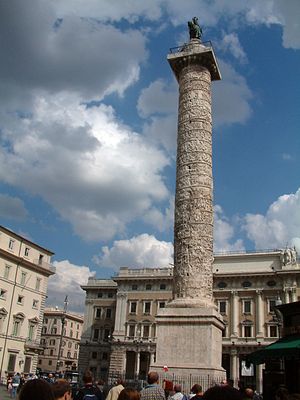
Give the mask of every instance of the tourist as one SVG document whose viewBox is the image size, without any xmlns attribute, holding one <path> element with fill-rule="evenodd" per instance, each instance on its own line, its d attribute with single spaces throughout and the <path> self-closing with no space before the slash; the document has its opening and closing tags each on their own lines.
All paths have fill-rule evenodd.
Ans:
<svg viewBox="0 0 300 400">
<path fill-rule="evenodd" d="M 254 395 L 254 393 L 253 389 L 252 389 L 248 387 L 249 388 L 245 388 L 244 393 L 244 400 L 252 400 Z"/>
<path fill-rule="evenodd" d="M 215 386 L 208 389 L 203 395 L 202 400 L 242 400 L 243 398 L 238 390 L 230 386 L 226 385 L 227 386 Z"/>
<path fill-rule="evenodd" d="M 130 388 L 126 388 L 121 391 L 118 397 L 118 400 L 140 400 L 140 394 L 136 389 Z"/>
<path fill-rule="evenodd" d="M 83 400 L 86 395 L 90 397 L 92 396 L 98 400 L 103 400 L 103 395 L 102 393 L 97 386 L 93 384 L 93 378 L 92 374 L 89 370 L 87 371 L 86 371 L 83 377 L 83 380 L 84 386 L 80 388 L 77 392 L 74 397 L 74 400 Z"/>
<path fill-rule="evenodd" d="M 199 400 L 203 398 L 203 393 L 202 386 L 198 384 L 194 384 L 191 390 L 191 392 L 195 395 L 191 398 L 193 398 L 193 400 Z"/>
<path fill-rule="evenodd" d="M 35 380 L 30 380 L 25 383 L 22 388 L 19 394 L 18 400 L 32 400 L 36 399 L 41 400 L 55 400 L 52 388 L 52 387 L 53 386 L 43 379 L 33 379 Z"/>
<path fill-rule="evenodd" d="M 71 395 L 71 387 L 69 383 L 64 379 L 58 379 L 57 381 L 53 383 L 52 387 L 54 395 L 55 400 L 71 400 L 72 396 Z"/>
<path fill-rule="evenodd" d="M 158 373 L 154 371 L 149 371 L 147 380 L 148 384 L 141 392 L 141 400 L 154 400 L 152 399 L 159 400 L 165 400 L 165 394 L 163 388 L 158 385 L 159 378 Z"/>
<path fill-rule="evenodd" d="M 13 376 L 12 381 L 12 398 L 16 398 L 17 391 L 21 381 L 21 377 L 19 373 L 18 372 Z"/>
<path fill-rule="evenodd" d="M 182 392 L 182 389 L 180 384 L 175 384 L 174 387 L 174 391 L 175 393 L 171 396 L 168 398 L 171 400 L 182 400 L 184 396 Z"/>
<path fill-rule="evenodd" d="M 7 390 L 10 397 L 11 399 L 12 397 L 12 377 L 10 376 L 8 376 L 7 383 Z"/>
<path fill-rule="evenodd" d="M 107 395 L 106 400 L 117 400 L 120 394 L 124 388 L 122 379 L 117 379 L 116 383 L 115 381 L 115 386 L 112 387 L 109 391 Z"/>
</svg>

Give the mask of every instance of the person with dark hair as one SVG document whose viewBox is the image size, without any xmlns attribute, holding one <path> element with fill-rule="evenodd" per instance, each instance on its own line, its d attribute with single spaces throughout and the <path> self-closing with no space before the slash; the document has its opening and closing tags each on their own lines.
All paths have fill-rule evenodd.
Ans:
<svg viewBox="0 0 300 400">
<path fill-rule="evenodd" d="M 181 385 L 179 384 L 175 384 L 174 387 L 174 391 L 175 393 L 171 396 L 168 398 L 171 400 L 182 400 L 184 395 L 183 396 Z"/>
<path fill-rule="evenodd" d="M 202 386 L 198 384 L 194 384 L 191 390 L 191 391 L 195 396 L 191 397 L 194 399 L 192 400 L 199 400 L 203 398 L 203 393 Z"/>
<path fill-rule="evenodd" d="M 254 392 L 252 388 L 247 387 L 246 389 L 245 387 L 244 394 L 244 400 L 252 400 L 254 395 Z"/>
<path fill-rule="evenodd" d="M 103 395 L 99 388 L 95 385 L 93 383 L 93 377 L 92 373 L 88 369 L 83 376 L 83 380 L 84 386 L 79 389 L 75 395 L 73 400 L 104 400 Z"/>
<path fill-rule="evenodd" d="M 117 400 L 119 396 L 119 394 L 123 391 L 124 387 L 124 383 L 122 379 L 119 378 L 115 383 L 115 387 L 114 385 L 109 391 L 107 395 L 106 400 Z"/>
<path fill-rule="evenodd" d="M 236 389 L 232 387 L 227 385 L 228 386 L 215 386 L 208 389 L 204 394 L 202 398 L 202 400 L 242 400 L 243 398 L 240 392 Z"/>
<path fill-rule="evenodd" d="M 124 388 L 120 393 L 117 400 L 140 400 L 140 394 L 136 389 L 130 388 Z"/>
<path fill-rule="evenodd" d="M 159 377 L 158 373 L 154 371 L 150 371 L 148 374 L 147 380 L 148 384 L 141 392 L 141 400 L 165 400 L 165 394 L 163 388 L 158 385 Z"/>
<path fill-rule="evenodd" d="M 36 399 L 41 400 L 55 400 L 54 395 L 52 388 L 52 387 L 53 386 L 43 379 L 33 379 L 35 380 L 30 380 L 25 383 L 20 391 L 18 398 L 20 400 L 32 400 Z"/>
<path fill-rule="evenodd" d="M 52 384 L 52 388 L 54 393 L 55 400 L 71 400 L 71 394 L 72 390 L 70 384 L 64 379 L 58 379 Z"/>
</svg>

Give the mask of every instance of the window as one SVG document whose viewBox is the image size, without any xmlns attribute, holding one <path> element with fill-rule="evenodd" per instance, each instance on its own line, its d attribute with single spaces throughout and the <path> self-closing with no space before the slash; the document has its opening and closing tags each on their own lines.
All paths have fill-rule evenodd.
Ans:
<svg viewBox="0 0 300 400">
<path fill-rule="evenodd" d="M 34 299 L 32 304 L 32 308 L 33 308 L 37 309 L 39 305 L 39 301 L 35 299 Z"/>
<path fill-rule="evenodd" d="M 138 286 L 135 284 L 132 285 L 132 290 L 136 291 L 137 289 L 138 291 Z"/>
<path fill-rule="evenodd" d="M 219 310 L 220 314 L 226 314 L 227 312 L 227 302 L 223 300 L 220 300 L 219 303 Z"/>
<path fill-rule="evenodd" d="M 24 286 L 26 282 L 26 277 L 27 273 L 26 272 L 22 272 L 21 275 L 21 280 L 20 284 Z"/>
<path fill-rule="evenodd" d="M 93 359 L 97 359 L 97 352 L 92 352 L 91 357 Z"/>
<path fill-rule="evenodd" d="M 102 292 L 98 292 L 97 295 L 98 298 L 102 298 L 103 297 L 103 293 Z"/>
<path fill-rule="evenodd" d="M 52 364 L 52 360 L 49 360 L 48 365 L 51 366 Z"/>
<path fill-rule="evenodd" d="M 222 337 L 226 337 L 227 336 L 227 332 L 225 331 L 227 331 L 227 327 L 225 326 L 223 330 L 222 328 Z"/>
<path fill-rule="evenodd" d="M 251 312 L 251 300 L 244 300 L 243 303 L 243 313 L 246 314 L 250 314 Z"/>
<path fill-rule="evenodd" d="M 109 339 L 110 335 L 110 330 L 108 329 L 104 329 L 104 340 L 108 341 L 107 340 Z"/>
<path fill-rule="evenodd" d="M 129 325 L 129 335 L 127 335 L 131 338 L 134 338 L 135 334 L 135 325 Z"/>
<path fill-rule="evenodd" d="M 106 319 L 110 319 L 112 316 L 112 310 L 109 308 L 107 308 L 106 311 Z"/>
<path fill-rule="evenodd" d="M 72 346 L 72 342 L 68 342 L 68 348 L 71 348 Z"/>
<path fill-rule="evenodd" d="M 73 328 L 73 322 L 71 322 L 70 327 Z"/>
<path fill-rule="evenodd" d="M 149 338 L 150 330 L 150 326 L 148 325 L 144 325 L 143 328 L 143 337 L 145 338 Z"/>
<path fill-rule="evenodd" d="M 48 322 L 48 318 L 44 318 L 44 323 L 47 324 Z"/>
<path fill-rule="evenodd" d="M 55 339 L 50 339 L 49 345 L 50 344 L 51 345 L 55 345 Z"/>
<path fill-rule="evenodd" d="M 25 247 L 24 255 L 25 257 L 29 257 L 29 253 L 30 249 L 29 247 Z"/>
<path fill-rule="evenodd" d="M 77 352 L 74 352 L 74 357 L 76 360 L 77 356 Z"/>
<path fill-rule="evenodd" d="M 75 345 L 75 349 L 78 349 L 78 345 L 79 346 L 77 342 Z"/>
<path fill-rule="evenodd" d="M 102 360 L 108 360 L 108 353 L 107 352 L 103 352 L 102 355 Z"/>
<path fill-rule="evenodd" d="M 71 339 L 73 336 L 73 332 L 74 331 L 70 330 L 70 335 Z"/>
<path fill-rule="evenodd" d="M 76 339 L 78 339 L 79 335 L 78 331 L 77 333 L 76 331 Z"/>
<path fill-rule="evenodd" d="M 3 289 L 0 289 L 0 298 L 5 299 L 6 297 L 6 295 L 7 291 Z"/>
<path fill-rule="evenodd" d="M 274 309 L 276 305 L 276 300 L 274 299 L 269 299 L 268 302 L 268 312 L 270 313 L 274 313 Z"/>
<path fill-rule="evenodd" d="M 8 248 L 11 250 L 13 250 L 14 246 L 15 240 L 11 239 L 10 238 Z"/>
<path fill-rule="evenodd" d="M 13 327 L 12 336 L 18 336 L 20 331 L 20 320 L 16 319 L 15 319 L 13 323 Z"/>
<path fill-rule="evenodd" d="M 95 328 L 93 334 L 93 340 L 98 340 L 99 338 L 99 329 L 97 328 Z"/>
<path fill-rule="evenodd" d="M 50 349 L 50 356 L 53 356 L 54 354 L 54 350 L 52 349 Z"/>
<path fill-rule="evenodd" d="M 146 288 L 147 292 L 148 290 L 152 290 L 152 285 L 150 284 L 146 284 Z"/>
<path fill-rule="evenodd" d="M 56 325 L 57 323 L 57 319 L 55 317 L 53 320 L 53 324 Z"/>
<path fill-rule="evenodd" d="M 163 301 L 159 302 L 159 308 L 165 308 L 165 303 L 166 302 Z"/>
<path fill-rule="evenodd" d="M 69 350 L 67 353 L 67 358 L 71 358 L 71 352 Z"/>
<path fill-rule="evenodd" d="M 145 303 L 144 301 L 144 314 L 150 314 L 151 308 L 151 303 L 150 301 L 146 301 Z"/>
<path fill-rule="evenodd" d="M 96 318 L 101 318 L 101 308 L 96 308 Z"/>
<path fill-rule="evenodd" d="M 108 298 L 113 298 L 113 293 L 109 292 L 108 294 Z"/>
<path fill-rule="evenodd" d="M 244 332 L 243 336 L 246 337 L 252 337 L 252 326 L 250 325 L 244 325 L 243 328 L 244 331 L 243 334 Z"/>
<path fill-rule="evenodd" d="M 17 299 L 17 303 L 21 305 L 23 305 L 24 300 L 24 296 L 20 295 L 18 295 Z"/>
<path fill-rule="evenodd" d="M 137 310 L 137 302 L 131 302 L 130 305 L 130 313 L 135 314 L 136 314 Z"/>
<path fill-rule="evenodd" d="M 5 265 L 4 276 L 5 279 L 9 279 L 10 272 L 11 268 L 9 265 Z"/>
<path fill-rule="evenodd" d="M 275 325 L 270 325 L 269 328 L 269 337 L 278 337 L 278 327 Z"/>
<path fill-rule="evenodd" d="M 160 290 L 166 290 L 166 284 L 160 284 Z"/>
<path fill-rule="evenodd" d="M 41 265 L 42 265 L 44 256 L 41 254 L 39 256 L 38 264 Z"/>
<path fill-rule="evenodd" d="M 43 327 L 42 329 L 42 333 L 45 334 L 47 333 L 47 327 Z"/>
<path fill-rule="evenodd" d="M 33 340 L 34 338 L 34 333 L 35 325 L 31 324 L 29 326 L 28 334 L 28 338 L 29 340 Z"/>
<path fill-rule="evenodd" d="M 77 329 L 79 329 L 79 324 L 77 324 Z"/>
<path fill-rule="evenodd" d="M 37 291 L 39 291 L 41 286 L 41 278 L 36 278 L 36 282 L 35 289 Z"/>
<path fill-rule="evenodd" d="M 55 327 L 51 329 L 51 334 L 57 334 L 57 328 Z"/>
</svg>

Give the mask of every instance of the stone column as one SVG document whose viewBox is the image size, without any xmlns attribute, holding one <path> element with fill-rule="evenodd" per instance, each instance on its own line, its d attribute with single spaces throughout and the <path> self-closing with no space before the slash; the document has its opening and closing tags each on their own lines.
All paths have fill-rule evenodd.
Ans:
<svg viewBox="0 0 300 400">
<path fill-rule="evenodd" d="M 297 289 L 298 288 L 294 287 L 292 289 L 292 300 L 290 301 L 295 302 L 297 301 Z"/>
<path fill-rule="evenodd" d="M 212 167 L 212 129 L 211 106 L 211 74 L 207 67 L 198 63 L 191 63 L 187 61 L 182 63 L 182 67 L 178 77 L 179 85 L 178 137 L 177 142 L 177 164 L 175 210 L 174 243 L 174 298 L 176 306 L 182 304 L 212 306 L 212 275 L 213 253 L 213 190 Z M 191 41 L 191 50 L 197 50 L 200 45 Z"/>
<path fill-rule="evenodd" d="M 238 292 L 236 291 L 232 291 L 231 294 L 231 337 L 238 337 L 239 335 L 239 328 L 238 324 L 239 318 L 239 312 L 238 305 L 239 307 L 238 298 Z"/>
<path fill-rule="evenodd" d="M 136 365 L 135 374 L 138 376 L 140 368 L 140 350 L 138 349 L 136 353 Z"/>
<path fill-rule="evenodd" d="M 285 288 L 284 291 L 285 304 L 289 303 L 290 301 L 289 294 L 290 290 L 289 288 Z"/>
<path fill-rule="evenodd" d="M 263 327 L 264 321 L 264 306 L 262 298 L 262 292 L 261 290 L 257 290 L 256 293 L 256 336 L 259 338 L 264 337 L 264 325 Z"/>
<path fill-rule="evenodd" d="M 260 393 L 264 392 L 263 391 L 263 364 L 258 364 L 260 365 L 256 365 L 256 390 Z"/>
<path fill-rule="evenodd" d="M 239 376 L 238 371 L 238 360 L 237 349 L 235 348 L 231 348 L 230 353 L 230 378 L 233 379 L 234 383 L 234 386 L 237 387 L 238 380 Z"/>
<path fill-rule="evenodd" d="M 123 339 L 126 334 L 125 329 L 126 315 L 127 309 L 127 294 L 124 292 L 119 291 L 121 292 L 117 292 L 116 312 L 114 329 L 113 336 L 116 339 Z"/>
</svg>

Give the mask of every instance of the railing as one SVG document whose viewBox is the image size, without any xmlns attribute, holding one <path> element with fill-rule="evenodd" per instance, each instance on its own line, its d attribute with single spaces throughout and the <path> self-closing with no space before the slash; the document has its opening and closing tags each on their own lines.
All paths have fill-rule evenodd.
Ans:
<svg viewBox="0 0 300 400">
<path fill-rule="evenodd" d="M 25 346 L 28 347 L 37 349 L 41 349 L 42 351 L 43 347 L 40 343 L 39 341 L 28 339 L 26 339 L 25 342 Z"/>
<path fill-rule="evenodd" d="M 34 264 L 36 264 L 40 266 L 45 269 L 55 273 L 56 269 L 53 265 L 44 261 L 38 260 L 40 259 L 35 259 L 34 262 Z"/>
<path fill-rule="evenodd" d="M 181 52 L 186 51 L 188 51 L 189 47 L 189 43 L 184 43 L 183 45 L 176 47 L 170 48 L 170 53 L 172 54 Z M 205 42 L 201 42 L 200 44 L 206 47 L 212 48 L 212 44 L 211 41 L 207 41 Z"/>
</svg>

